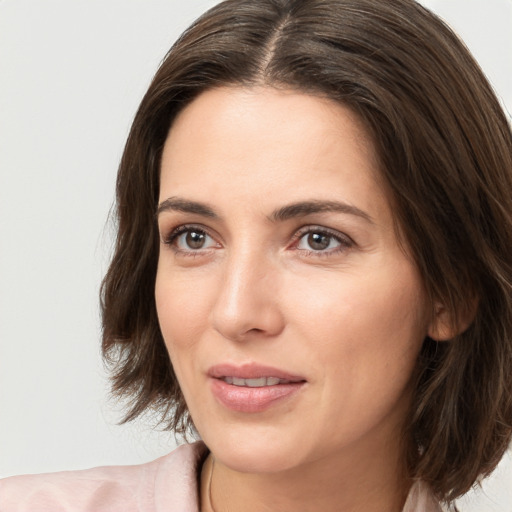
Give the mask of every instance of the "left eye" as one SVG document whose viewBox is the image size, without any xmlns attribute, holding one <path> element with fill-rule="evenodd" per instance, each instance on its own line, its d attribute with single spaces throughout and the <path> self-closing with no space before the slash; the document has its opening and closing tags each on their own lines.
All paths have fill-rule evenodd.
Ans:
<svg viewBox="0 0 512 512">
<path fill-rule="evenodd" d="M 297 249 L 313 251 L 324 251 L 338 248 L 343 245 L 341 241 L 338 238 L 331 234 L 318 231 L 311 231 L 301 236 L 297 245 Z"/>
<path fill-rule="evenodd" d="M 189 251 L 194 251 L 214 247 L 216 244 L 212 237 L 205 232 L 199 229 L 189 228 L 176 236 L 173 241 L 174 245 L 180 250 Z"/>
</svg>

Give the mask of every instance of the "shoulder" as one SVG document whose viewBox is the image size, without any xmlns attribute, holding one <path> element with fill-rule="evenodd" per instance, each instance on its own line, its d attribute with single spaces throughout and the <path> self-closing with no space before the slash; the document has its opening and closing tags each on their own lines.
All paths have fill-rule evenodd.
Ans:
<svg viewBox="0 0 512 512">
<path fill-rule="evenodd" d="M 78 471 L 70 471 L 47 474 L 18 476 L 0 480 L 0 511 L 5 512 L 73 512 L 159 512 L 167 504 L 179 505 L 181 510 L 197 511 L 197 477 L 200 463 L 206 452 L 204 444 L 200 442 L 181 446 L 167 455 L 148 463 L 130 466 L 110 466 Z"/>
<path fill-rule="evenodd" d="M 411 488 L 402 512 L 443 512 L 444 510 L 439 502 L 436 498 L 428 485 L 421 481 L 416 481 Z"/>
</svg>

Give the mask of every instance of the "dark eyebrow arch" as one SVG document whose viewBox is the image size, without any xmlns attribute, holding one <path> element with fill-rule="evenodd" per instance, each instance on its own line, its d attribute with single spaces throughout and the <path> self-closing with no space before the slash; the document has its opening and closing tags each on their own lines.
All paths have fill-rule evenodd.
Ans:
<svg viewBox="0 0 512 512">
<path fill-rule="evenodd" d="M 162 212 L 171 211 L 180 211 L 180 212 L 196 214 L 211 218 L 218 218 L 218 215 L 208 206 L 202 203 L 197 202 L 175 197 L 171 197 L 159 203 L 156 213 L 157 218 Z"/>
<path fill-rule="evenodd" d="M 374 223 L 373 219 L 364 211 L 354 206 L 343 202 L 333 201 L 312 200 L 310 201 L 303 201 L 284 206 L 274 211 L 268 218 L 273 222 L 284 221 L 298 217 L 302 217 L 316 213 L 331 212 L 335 212 L 353 215 L 360 217 L 372 224 Z M 156 214 L 157 216 L 166 211 L 178 211 L 186 213 L 190 213 L 217 219 L 218 216 L 211 207 L 205 204 L 176 197 L 171 197 L 159 203 Z"/>
<path fill-rule="evenodd" d="M 364 211 L 352 205 L 343 202 L 333 201 L 312 200 L 294 203 L 280 208 L 274 211 L 269 218 L 272 222 L 281 221 L 285 221 L 297 217 L 301 217 L 317 213 L 330 212 L 335 212 L 353 215 L 360 217 L 372 224 L 374 223 L 373 219 Z"/>
</svg>

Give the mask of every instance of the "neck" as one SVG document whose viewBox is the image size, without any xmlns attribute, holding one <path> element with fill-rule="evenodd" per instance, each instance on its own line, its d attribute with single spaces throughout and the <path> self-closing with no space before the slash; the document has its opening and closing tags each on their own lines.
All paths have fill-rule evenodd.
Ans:
<svg viewBox="0 0 512 512">
<path fill-rule="evenodd" d="M 322 511 L 327 512 L 401 512 L 411 483 L 405 476 L 404 468 L 400 462 L 404 458 L 390 455 L 404 452 L 388 445 L 387 449 L 372 451 L 365 457 L 363 453 L 336 453 L 289 470 L 265 474 L 243 473 L 230 469 L 211 454 L 202 475 L 203 512 L 233 512 L 243 510 L 247 512 L 264 512 L 268 511 L 293 512 L 300 510 L 304 512 Z"/>
</svg>

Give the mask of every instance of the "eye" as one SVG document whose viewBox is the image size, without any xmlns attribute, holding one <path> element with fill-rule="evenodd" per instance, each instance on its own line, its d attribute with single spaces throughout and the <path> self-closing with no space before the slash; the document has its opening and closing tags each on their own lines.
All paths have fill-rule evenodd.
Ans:
<svg viewBox="0 0 512 512">
<path fill-rule="evenodd" d="M 190 226 L 181 226 L 174 230 L 164 242 L 168 245 L 172 245 L 177 251 L 188 252 L 193 252 L 213 248 L 218 246 L 218 243 L 205 231 L 199 228 Z"/>
<path fill-rule="evenodd" d="M 303 230 L 296 235 L 298 240 L 295 246 L 295 249 L 305 251 L 311 253 L 321 253 L 328 254 L 335 253 L 350 247 L 353 245 L 352 239 L 340 233 L 333 233 L 325 229 L 315 228 L 307 228 L 307 230 Z"/>
</svg>

